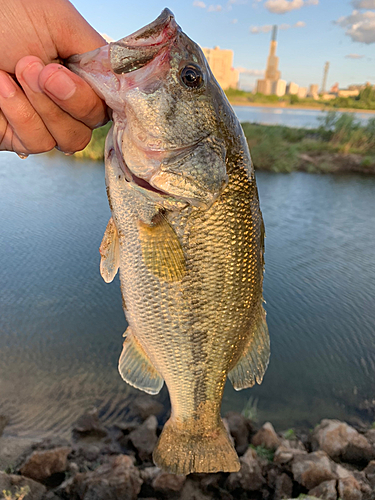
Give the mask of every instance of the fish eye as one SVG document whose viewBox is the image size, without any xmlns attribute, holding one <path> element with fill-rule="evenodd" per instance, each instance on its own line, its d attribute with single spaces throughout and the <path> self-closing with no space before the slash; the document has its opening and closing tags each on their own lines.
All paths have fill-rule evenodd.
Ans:
<svg viewBox="0 0 375 500">
<path fill-rule="evenodd" d="M 191 63 L 186 66 L 180 71 L 180 78 L 183 84 L 187 87 L 191 89 L 196 89 L 201 88 L 204 82 L 203 73 L 200 67 Z"/>
</svg>

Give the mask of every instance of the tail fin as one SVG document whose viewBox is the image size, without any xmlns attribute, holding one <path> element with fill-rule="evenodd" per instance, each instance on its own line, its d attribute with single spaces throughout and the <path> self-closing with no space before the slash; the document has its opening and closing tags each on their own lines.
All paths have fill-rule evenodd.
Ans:
<svg viewBox="0 0 375 500">
<path fill-rule="evenodd" d="M 174 421 L 171 417 L 166 423 L 153 453 L 153 458 L 156 465 L 167 472 L 186 475 L 193 472 L 202 473 L 210 473 L 222 471 L 227 472 L 237 472 L 240 468 L 240 463 L 236 452 L 230 441 L 227 433 L 221 420 L 216 428 L 208 431 L 204 429 L 201 433 L 197 428 L 193 434 L 191 431 L 191 426 L 186 426 L 182 423 Z"/>
</svg>

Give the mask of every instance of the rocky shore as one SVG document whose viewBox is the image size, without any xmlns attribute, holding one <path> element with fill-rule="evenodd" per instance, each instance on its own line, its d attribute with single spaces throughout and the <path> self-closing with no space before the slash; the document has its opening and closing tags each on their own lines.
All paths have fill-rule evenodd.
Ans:
<svg viewBox="0 0 375 500">
<path fill-rule="evenodd" d="M 265 500 L 277 500 L 294 498 L 336 500 L 375 500 L 375 429 L 356 429 L 339 420 L 323 420 L 312 432 L 296 433 L 290 429 L 283 433 L 276 433 L 271 423 L 266 423 L 260 428 L 240 414 L 229 412 L 224 420 L 240 458 L 241 470 L 236 473 L 192 474 L 186 477 L 165 473 L 153 465 L 151 455 L 161 429 L 157 417 L 162 411 L 161 405 L 147 396 L 138 398 L 134 404 L 134 420 L 120 422 L 108 428 L 100 420 L 95 409 L 84 414 L 73 427 L 70 441 L 55 437 L 36 441 L 29 446 L 0 472 L 0 500 L 57 500 L 61 499 L 84 500 L 178 500 L 240 500 L 244 499 Z M 4 438 L 0 438 L 0 459 L 4 457 Z M 6 434 L 6 420 L 0 417 L 0 435 L 2 428 Z"/>
</svg>

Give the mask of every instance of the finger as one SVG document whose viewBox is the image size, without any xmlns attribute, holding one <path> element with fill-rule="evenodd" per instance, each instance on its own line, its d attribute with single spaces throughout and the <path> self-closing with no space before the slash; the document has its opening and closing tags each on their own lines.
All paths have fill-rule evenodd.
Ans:
<svg viewBox="0 0 375 500">
<path fill-rule="evenodd" d="M 54 148 L 56 143 L 44 124 L 42 120 L 32 106 L 23 92 L 6 72 L 0 70 L 0 108 L 4 117 L 2 121 L 1 133 L 0 138 L 1 138 L 0 149 L 14 151 L 25 154 L 45 152 Z"/>
<path fill-rule="evenodd" d="M 91 137 L 91 129 L 86 125 L 73 117 L 62 109 L 42 91 L 39 81 L 40 74 L 44 67 L 42 60 L 34 56 L 26 56 L 19 61 L 16 66 L 16 76 L 31 104 L 43 121 L 46 127 L 58 145 L 58 148 L 65 152 L 74 152 L 83 149 L 88 143 Z"/>
<path fill-rule="evenodd" d="M 63 66 L 58 64 L 48 64 L 41 72 L 39 79 L 39 83 L 43 91 L 58 105 L 69 114 L 92 129 L 105 124 L 108 120 L 106 105 L 83 79 L 73 73 Z"/>
</svg>

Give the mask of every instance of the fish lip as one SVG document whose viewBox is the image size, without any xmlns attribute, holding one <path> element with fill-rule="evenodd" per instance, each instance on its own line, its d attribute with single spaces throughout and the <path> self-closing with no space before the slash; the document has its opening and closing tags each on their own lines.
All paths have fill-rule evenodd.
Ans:
<svg viewBox="0 0 375 500">
<path fill-rule="evenodd" d="M 134 33 L 118 41 L 109 44 L 109 58 L 112 71 L 116 74 L 123 74 L 135 71 L 146 65 L 154 59 L 177 35 L 181 30 L 175 20 L 173 13 L 168 9 L 164 9 L 157 19 Z"/>
</svg>

